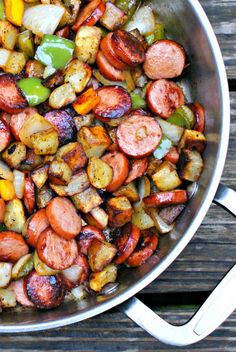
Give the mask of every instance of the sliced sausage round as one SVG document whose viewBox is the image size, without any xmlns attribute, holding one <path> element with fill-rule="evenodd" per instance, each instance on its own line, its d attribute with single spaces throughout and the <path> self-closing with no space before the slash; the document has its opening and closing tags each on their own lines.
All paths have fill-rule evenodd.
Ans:
<svg viewBox="0 0 236 352">
<path fill-rule="evenodd" d="M 26 231 L 25 239 L 29 245 L 35 248 L 36 247 L 39 235 L 47 228 L 50 226 L 48 219 L 46 215 L 46 210 L 44 209 L 40 209 L 30 218 Z"/>
<path fill-rule="evenodd" d="M 4 74 L 0 76 L 0 108 L 10 114 L 15 114 L 20 112 L 29 105 L 26 99 L 21 92 L 17 85 L 15 77 L 9 74 Z"/>
<path fill-rule="evenodd" d="M 97 93 L 100 99 L 100 101 L 93 110 L 93 111 L 97 118 L 105 118 L 114 119 L 119 118 L 126 114 L 131 108 L 132 104 L 130 95 L 123 87 L 117 86 L 105 86 L 98 89 Z"/>
<path fill-rule="evenodd" d="M 119 147 L 125 154 L 131 157 L 136 158 L 141 158 L 149 155 L 156 149 L 160 142 L 162 137 L 162 131 L 158 123 L 154 118 L 148 116 L 134 115 L 129 118 L 125 120 L 118 126 L 117 133 L 117 139 Z"/>
<path fill-rule="evenodd" d="M 148 85 L 147 90 L 146 97 L 148 105 L 151 111 L 156 114 L 164 118 L 168 118 L 171 114 L 185 102 L 185 98 L 182 89 L 178 85 L 173 82 L 163 79 L 153 82 Z"/>
<path fill-rule="evenodd" d="M 6 206 L 5 208 L 5 202 L 1 197 L 0 199 L 0 223 L 1 223 L 4 221 L 5 211 Z"/>
<path fill-rule="evenodd" d="M 95 238 L 102 241 L 105 241 L 105 237 L 102 232 L 102 231 L 95 227 L 90 225 L 88 226 L 83 227 L 79 235 L 76 240 L 78 240 L 77 241 L 79 252 L 84 253 L 82 254 L 86 255 L 88 254 L 88 250 L 92 242 Z"/>
<path fill-rule="evenodd" d="M 124 183 L 126 185 L 128 184 L 139 177 L 141 177 L 146 171 L 148 167 L 148 158 L 141 158 L 143 159 L 139 159 L 133 160 L 130 162 L 129 171 L 128 177 L 126 179 Z"/>
<path fill-rule="evenodd" d="M 125 155 L 122 153 L 117 151 L 113 151 L 104 155 L 102 158 L 102 160 L 112 167 L 113 171 L 113 177 L 111 183 L 107 186 L 106 190 L 109 192 L 115 192 L 124 182 L 128 175 L 129 169 L 129 162 Z"/>
<path fill-rule="evenodd" d="M 100 44 L 100 47 L 102 52 L 106 58 L 110 63 L 113 66 L 117 69 L 120 70 L 126 70 L 130 67 L 129 66 L 119 59 L 115 53 L 112 47 L 111 38 L 113 33 L 108 33 L 102 40 Z"/>
<path fill-rule="evenodd" d="M 0 232 L 0 261 L 12 262 L 13 263 L 17 261 L 23 256 L 29 252 L 29 248 L 24 239 L 20 234 L 10 231 L 2 231 L 4 232 Z"/>
<path fill-rule="evenodd" d="M 12 133 L 17 141 L 20 141 L 19 134 L 19 133 L 25 122 L 30 116 L 38 112 L 37 111 L 35 108 L 27 107 L 29 108 L 26 108 L 21 112 L 20 113 L 11 115 L 10 124 L 10 129 Z"/>
<path fill-rule="evenodd" d="M 40 309 L 50 309 L 58 307 L 63 301 L 65 296 L 65 290 L 63 280 L 60 275 L 42 276 L 38 275 L 35 270 L 29 276 L 25 278 L 25 286 L 27 294 L 31 302 L 33 302 L 36 307 Z"/>
<path fill-rule="evenodd" d="M 132 67 L 140 64 L 144 62 L 145 58 L 145 51 L 143 46 L 139 40 L 134 36 L 128 32 L 120 29 L 118 30 L 114 31 L 111 37 L 111 41 L 112 47 L 115 53 L 119 59 L 128 65 Z"/>
<path fill-rule="evenodd" d="M 11 136 L 9 128 L 6 122 L 1 118 L 0 119 L 0 152 L 2 152 L 9 144 L 11 140 Z"/>
<path fill-rule="evenodd" d="M 67 289 L 71 290 L 74 287 L 87 281 L 88 281 L 88 278 L 90 270 L 88 261 L 85 255 L 81 253 L 78 253 L 78 255 L 75 261 L 71 267 L 62 271 L 63 279 L 65 283 Z"/>
<path fill-rule="evenodd" d="M 88 25 L 93 26 L 102 16 L 105 11 L 106 7 L 106 6 L 103 0 L 91 0 L 79 13 L 79 15 L 75 23 L 72 28 L 73 30 L 77 32 L 81 25 Z"/>
<path fill-rule="evenodd" d="M 51 200 L 46 209 L 46 214 L 48 218 L 50 224 L 54 231 L 60 236 L 68 240 L 69 240 L 75 237 L 80 233 L 81 227 L 81 218 L 72 202 L 68 199 L 64 197 L 56 197 Z"/>
<path fill-rule="evenodd" d="M 205 125 L 205 110 L 203 106 L 200 103 L 196 102 L 197 103 L 192 103 L 188 105 L 193 112 L 195 119 L 195 123 L 193 127 L 193 129 L 202 133 L 204 133 Z"/>
<path fill-rule="evenodd" d="M 146 207 L 159 207 L 169 205 L 179 204 L 186 203 L 188 199 L 188 196 L 186 190 L 181 190 L 177 189 L 177 190 L 161 192 L 157 192 L 152 194 L 144 199 L 144 203 Z"/>
<path fill-rule="evenodd" d="M 106 58 L 102 52 L 103 51 L 99 51 L 96 58 L 96 62 L 99 69 L 99 70 L 104 77 L 112 81 L 123 81 L 125 80 L 124 73 L 120 70 L 117 69 L 113 66 L 110 63 Z"/>
<path fill-rule="evenodd" d="M 35 305 L 29 299 L 27 295 L 26 288 L 24 283 L 24 279 L 20 279 L 22 280 L 13 281 L 10 286 L 13 290 L 16 296 L 16 301 L 20 304 L 25 307 L 34 307 Z"/>
<path fill-rule="evenodd" d="M 183 70 L 185 66 L 186 59 L 184 51 L 182 47 L 176 42 L 172 40 L 161 40 L 157 41 L 149 47 L 146 53 L 145 61 L 143 67 L 145 74 L 151 79 L 155 80 L 165 78 L 167 79 L 177 77 L 181 75 Z"/>
<path fill-rule="evenodd" d="M 74 239 L 70 240 L 66 240 L 58 235 L 50 228 L 48 228 L 40 234 L 37 244 L 37 251 L 40 258 L 43 262 L 51 268 L 57 270 L 62 270 L 66 269 L 72 265 L 76 258 L 78 254 L 78 250 L 76 241 Z"/>
<path fill-rule="evenodd" d="M 148 231 L 143 231 L 141 235 L 142 242 L 140 244 L 135 250 L 129 257 L 126 262 L 127 265 L 131 267 L 136 267 L 140 266 L 146 262 L 152 255 L 156 249 L 158 244 L 158 237 L 150 231 L 146 230 Z"/>
<path fill-rule="evenodd" d="M 116 265 L 122 264 L 133 252 L 138 243 L 140 236 L 140 230 L 134 225 L 130 223 L 129 223 L 123 228 L 122 235 L 117 238 L 115 242 L 115 246 L 118 248 L 117 256 L 114 261 Z"/>
<path fill-rule="evenodd" d="M 23 200 L 29 214 L 33 213 L 35 205 L 35 189 L 34 184 L 31 177 L 25 177 L 25 185 L 24 189 Z"/>
</svg>

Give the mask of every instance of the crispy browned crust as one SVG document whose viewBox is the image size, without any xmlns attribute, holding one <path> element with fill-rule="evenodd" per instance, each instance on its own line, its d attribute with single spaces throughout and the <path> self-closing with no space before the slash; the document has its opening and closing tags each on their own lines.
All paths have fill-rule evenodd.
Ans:
<svg viewBox="0 0 236 352">
<path fill-rule="evenodd" d="M 16 78 L 9 74 L 2 74 L 4 75 L 0 75 L 0 108 L 8 113 L 13 114 L 21 112 L 24 108 L 28 106 L 27 100 L 26 99 L 21 92 L 16 83 Z"/>
</svg>

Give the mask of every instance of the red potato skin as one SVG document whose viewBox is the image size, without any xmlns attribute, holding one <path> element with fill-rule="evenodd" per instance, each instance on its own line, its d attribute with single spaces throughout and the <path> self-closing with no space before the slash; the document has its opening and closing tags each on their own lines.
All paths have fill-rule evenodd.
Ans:
<svg viewBox="0 0 236 352">
<path fill-rule="evenodd" d="M 186 60 L 185 52 L 181 46 L 176 42 L 172 40 L 161 40 L 157 41 L 150 46 L 147 51 L 145 61 L 143 67 L 145 73 L 149 78 L 153 80 L 162 79 L 169 79 L 177 77 L 181 75 L 185 66 Z"/>
<path fill-rule="evenodd" d="M 139 40 L 131 34 L 130 33 L 120 29 L 119 29 L 115 31 L 114 31 L 111 37 L 111 42 L 112 48 L 114 51 L 117 57 L 126 64 L 132 67 L 143 63 L 145 59 L 145 51 L 143 46 Z"/>
<path fill-rule="evenodd" d="M 5 213 L 5 202 L 4 200 L 0 198 L 0 223 L 2 223 L 4 219 Z"/>
<path fill-rule="evenodd" d="M 160 192 L 154 193 L 148 197 L 144 198 L 144 203 L 146 207 L 157 207 L 169 205 L 179 204 L 186 203 L 188 199 L 187 192 L 184 190 L 172 190 L 174 191 Z"/>
<path fill-rule="evenodd" d="M 98 89 L 97 93 L 100 99 L 100 101 L 93 110 L 94 113 L 98 119 L 103 118 L 115 119 L 123 116 L 130 111 L 132 105 L 131 98 L 129 94 L 123 87 L 117 86 L 105 86 Z"/>
<path fill-rule="evenodd" d="M 171 162 L 173 164 L 177 164 L 179 159 L 179 155 L 180 156 L 176 147 L 172 147 L 170 150 L 163 159 L 163 160 Z"/>
<path fill-rule="evenodd" d="M 11 115 L 10 124 L 10 128 L 11 132 L 14 136 L 14 138 L 18 141 L 20 141 L 19 134 L 20 131 L 23 126 L 23 125 L 30 116 L 38 112 L 36 108 L 27 107 L 29 108 L 25 108 L 22 112 L 15 114 Z"/>
<path fill-rule="evenodd" d="M 74 239 L 70 240 L 66 240 L 55 233 L 51 228 L 47 228 L 46 230 L 41 233 L 38 239 L 37 246 L 37 251 L 40 259 L 47 265 L 51 268 L 57 270 L 63 270 L 69 268 L 74 262 L 78 254 L 78 250 L 76 242 Z"/>
<path fill-rule="evenodd" d="M 54 110 L 49 112 L 43 117 L 47 120 L 54 126 L 58 133 L 59 143 L 60 146 L 68 143 L 74 140 L 76 135 L 76 127 L 72 116 L 67 113 L 66 111 L 60 110 Z"/>
<path fill-rule="evenodd" d="M 111 65 L 102 52 L 103 51 L 99 51 L 96 58 L 96 62 L 99 70 L 102 75 L 106 78 L 112 81 L 124 81 L 125 79 L 124 75 L 122 71 L 117 69 L 113 66 Z"/>
<path fill-rule="evenodd" d="M 48 219 L 46 215 L 46 210 L 44 209 L 40 209 L 33 215 L 28 225 L 25 238 L 27 242 L 31 247 L 36 248 L 37 244 L 38 238 L 43 231 L 50 226 Z"/>
<path fill-rule="evenodd" d="M 106 6 L 103 0 L 92 0 L 81 10 L 78 17 L 76 22 L 75 23 L 72 27 L 73 31 L 77 32 L 79 28 L 83 25 L 88 25 L 93 26 L 102 16 L 105 11 L 106 7 Z"/>
<path fill-rule="evenodd" d="M 24 279 L 20 279 L 22 280 L 13 281 L 10 286 L 13 290 L 16 296 L 16 299 L 18 303 L 25 307 L 29 307 L 31 308 L 35 307 L 34 303 L 30 301 L 27 295 L 26 288 L 24 283 Z"/>
<path fill-rule="evenodd" d="M 63 280 L 60 275 L 42 276 L 38 275 L 35 270 L 25 278 L 25 289 L 27 293 L 29 299 L 37 308 L 42 309 L 50 309 L 58 307 L 63 301 L 65 297 L 65 289 L 64 285 Z"/>
<path fill-rule="evenodd" d="M 102 159 L 105 162 L 113 169 L 113 177 L 111 183 L 107 186 L 106 191 L 111 192 L 115 192 L 124 182 L 128 175 L 129 169 L 129 162 L 127 158 L 126 158 L 124 154 L 118 151 L 115 151 L 108 153 L 103 156 Z"/>
<path fill-rule="evenodd" d="M 0 119 L 0 152 L 2 152 L 9 144 L 11 140 L 11 136 L 9 128 L 6 122 L 1 118 Z"/>
<path fill-rule="evenodd" d="M 126 185 L 128 184 L 139 177 L 141 177 L 146 171 L 148 167 L 148 158 L 145 158 L 141 159 L 131 160 L 129 168 L 129 173 L 127 178 L 124 183 Z"/>
<path fill-rule="evenodd" d="M 0 76 L 0 109 L 1 109 L 10 114 L 15 114 L 20 112 L 25 108 L 28 106 L 27 100 L 26 99 L 22 94 L 16 83 L 16 78 L 13 76 L 9 74 L 4 74 Z"/>
<path fill-rule="evenodd" d="M 153 118 L 148 116 L 136 115 L 132 115 L 131 117 L 121 122 L 117 129 L 117 139 L 118 145 L 121 151 L 125 154 L 131 157 L 136 158 L 140 158 L 145 157 L 149 155 L 156 149 L 159 144 L 161 140 L 162 135 L 162 131 L 157 121 Z"/>
<path fill-rule="evenodd" d="M 156 249 L 158 244 L 158 239 L 156 235 L 149 231 L 143 231 L 141 235 L 142 241 L 141 245 L 133 252 L 127 260 L 126 263 L 129 267 L 138 267 L 145 263 L 152 255 Z"/>
<path fill-rule="evenodd" d="M 112 33 L 108 33 L 102 40 L 100 44 L 100 47 L 103 54 L 111 65 L 115 67 L 117 69 L 123 71 L 121 70 L 125 70 L 129 69 L 129 66 L 119 59 L 115 53 L 112 47 L 111 41 Z"/>
<path fill-rule="evenodd" d="M 29 252 L 29 248 L 24 239 L 21 235 L 12 231 L 2 231 L 4 232 L 0 232 L 0 261 L 2 261 L 14 263 L 20 259 L 23 256 Z"/>
<path fill-rule="evenodd" d="M 146 98 L 149 107 L 152 112 L 166 119 L 178 108 L 185 103 L 185 98 L 182 90 L 176 83 L 163 79 L 149 83 L 147 87 Z"/>
<path fill-rule="evenodd" d="M 35 189 L 34 184 L 31 177 L 25 177 L 25 187 L 23 196 L 23 200 L 26 208 L 29 214 L 33 213 L 35 206 Z"/>
<path fill-rule="evenodd" d="M 102 231 L 95 227 L 90 225 L 88 226 L 83 227 L 79 235 L 76 240 L 77 240 L 78 247 L 79 251 L 80 252 L 85 255 L 89 254 L 88 253 L 88 250 L 92 242 L 95 238 L 102 241 L 105 241 L 105 237 L 102 232 Z"/>
<path fill-rule="evenodd" d="M 81 227 L 81 217 L 77 213 L 76 209 L 73 204 L 70 200 L 64 197 L 56 197 L 51 200 L 46 209 L 46 214 L 50 224 L 53 229 L 58 235 L 67 240 L 70 240 L 76 237 L 80 233 Z"/>
<path fill-rule="evenodd" d="M 205 125 L 205 110 L 203 106 L 200 103 L 196 102 L 197 103 L 192 103 L 188 105 L 191 110 L 193 111 L 195 119 L 195 123 L 193 129 L 202 133 L 204 133 Z"/>
<path fill-rule="evenodd" d="M 114 261 L 115 265 L 119 265 L 125 262 L 135 249 L 138 243 L 140 236 L 140 230 L 134 225 L 130 223 L 123 228 L 122 235 L 116 239 L 115 244 L 118 250 L 117 255 Z"/>
</svg>

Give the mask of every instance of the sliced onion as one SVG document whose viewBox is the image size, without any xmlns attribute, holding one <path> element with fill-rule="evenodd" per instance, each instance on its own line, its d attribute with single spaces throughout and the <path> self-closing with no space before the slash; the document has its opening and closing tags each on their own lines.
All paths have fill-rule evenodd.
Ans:
<svg viewBox="0 0 236 352">
<path fill-rule="evenodd" d="M 75 284 L 79 282 L 80 279 L 83 272 L 83 268 L 81 266 L 74 264 L 76 265 L 73 265 L 69 268 L 62 271 L 62 274 L 66 279 Z"/>
<path fill-rule="evenodd" d="M 27 29 L 31 30 L 35 35 L 42 36 L 46 34 L 53 34 L 58 26 L 65 11 L 63 7 L 52 5 L 41 4 L 41 5 L 34 6 L 27 9 L 24 14 L 23 21 L 23 26 Z"/>
<path fill-rule="evenodd" d="M 23 198 L 25 183 L 25 174 L 23 172 L 16 170 L 13 171 L 14 180 L 13 178 L 13 183 L 15 191 L 17 198 L 21 199 Z"/>
<path fill-rule="evenodd" d="M 145 212 L 150 216 L 153 221 L 156 228 L 160 234 L 164 234 L 168 233 L 173 229 L 174 225 L 174 223 L 170 225 L 167 225 L 159 215 L 157 210 L 153 208 L 145 208 Z"/>
<path fill-rule="evenodd" d="M 130 31 L 137 28 L 142 35 L 146 35 L 152 33 L 155 29 L 155 18 L 152 9 L 148 6 L 143 6 L 136 11 L 132 18 L 127 24 L 124 28 L 128 31 Z"/>
</svg>

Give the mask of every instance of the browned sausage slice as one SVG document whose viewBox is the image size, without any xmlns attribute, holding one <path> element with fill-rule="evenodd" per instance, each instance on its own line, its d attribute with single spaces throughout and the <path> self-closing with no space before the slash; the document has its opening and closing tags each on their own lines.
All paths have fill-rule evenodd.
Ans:
<svg viewBox="0 0 236 352">
<path fill-rule="evenodd" d="M 123 183 L 127 177 L 128 173 L 129 164 L 128 160 L 124 154 L 120 152 L 116 151 L 114 151 L 103 155 L 102 160 L 112 167 L 113 171 L 113 175 L 111 183 L 105 189 L 109 192 L 113 192 L 117 190 Z"/>
<path fill-rule="evenodd" d="M 88 253 L 88 250 L 92 242 L 95 238 L 102 241 L 105 241 L 105 237 L 102 232 L 102 231 L 97 228 L 93 226 L 86 226 L 82 228 L 81 232 L 77 238 L 77 240 L 79 251 L 85 255 L 89 254 Z"/>
<path fill-rule="evenodd" d="M 37 244 L 37 251 L 40 258 L 43 262 L 51 268 L 57 270 L 62 270 L 66 269 L 72 265 L 76 258 L 78 254 L 78 250 L 76 241 L 74 239 L 70 240 L 66 240 L 58 235 L 50 228 L 48 228 L 40 234 Z"/>
<path fill-rule="evenodd" d="M 119 118 L 126 114 L 130 110 L 132 105 L 131 98 L 129 94 L 123 87 L 117 86 L 107 86 L 98 88 L 97 93 L 100 98 L 100 101 L 93 110 L 94 113 L 99 120 L 99 117 L 104 118 L 114 119 Z"/>
<path fill-rule="evenodd" d="M 78 253 L 78 256 L 72 266 L 62 272 L 64 282 L 67 289 L 70 290 L 74 287 L 78 286 L 78 285 L 88 281 L 88 278 L 90 270 L 88 261 L 85 255 L 81 253 Z"/>
<path fill-rule="evenodd" d="M 102 16 L 105 11 L 106 7 L 104 1 L 102 0 L 91 0 L 79 13 L 79 15 L 75 23 L 72 28 L 73 30 L 77 32 L 81 25 L 88 25 L 93 26 Z"/>
<path fill-rule="evenodd" d="M 39 235 L 48 227 L 49 227 L 49 223 L 48 219 L 46 215 L 46 211 L 45 209 L 41 209 L 35 213 L 30 219 L 27 228 L 25 238 L 28 244 L 31 246 L 35 248 L 36 247 Z"/>
<path fill-rule="evenodd" d="M 27 294 L 29 298 L 34 304 L 37 308 L 42 309 L 50 309 L 58 307 L 63 301 L 65 296 L 65 290 L 63 280 L 60 275 L 44 276 L 39 276 L 34 270 L 29 276 L 25 278 L 25 285 Z"/>
<path fill-rule="evenodd" d="M 150 155 L 156 148 L 159 144 L 162 136 L 162 131 L 158 123 L 154 118 L 148 116 L 134 115 L 129 118 L 125 120 L 118 126 L 117 133 L 117 139 L 119 147 L 125 154 L 131 157 L 136 158 L 141 158 Z"/>
<path fill-rule="evenodd" d="M 99 69 L 99 70 L 104 77 L 112 81 L 123 81 L 125 80 L 124 73 L 120 70 L 116 69 L 115 67 L 111 65 L 102 52 L 103 51 L 99 51 L 96 58 L 96 62 Z"/>
<path fill-rule="evenodd" d="M 138 243 L 140 236 L 140 230 L 134 225 L 130 223 L 129 223 L 123 228 L 122 235 L 117 238 L 115 242 L 115 246 L 118 248 L 117 256 L 114 261 L 116 265 L 122 264 L 133 252 Z"/>
<path fill-rule="evenodd" d="M 38 112 L 37 111 L 35 108 L 31 108 L 29 107 L 27 108 L 26 108 L 21 112 L 17 114 L 13 114 L 11 117 L 10 122 L 10 127 L 11 131 L 14 136 L 16 140 L 20 141 L 19 134 L 20 131 L 23 126 L 24 122 L 32 115 Z"/>
<path fill-rule="evenodd" d="M 186 190 L 172 190 L 174 191 L 161 192 L 157 192 L 152 194 L 144 199 L 144 203 L 146 207 L 155 207 L 168 205 L 181 204 L 187 202 L 188 198 Z"/>
<path fill-rule="evenodd" d="M 26 99 L 25 98 L 22 94 L 16 83 L 16 79 L 11 75 L 7 74 L 4 74 L 0 76 L 0 109 L 1 109 L 9 113 L 9 114 L 13 114 L 21 112 L 28 104 Z"/>
<path fill-rule="evenodd" d="M 24 279 L 20 279 L 22 280 L 13 281 L 10 286 L 13 290 L 16 296 L 16 299 L 18 303 L 25 307 L 34 307 L 34 305 L 29 299 L 27 295 L 26 288 L 24 283 Z"/>
<path fill-rule="evenodd" d="M 81 227 L 81 218 L 72 202 L 68 199 L 64 197 L 56 197 L 51 200 L 46 209 L 46 214 L 48 218 L 50 224 L 54 231 L 60 236 L 68 240 L 69 240 L 75 237 L 80 233 Z"/>
<path fill-rule="evenodd" d="M 4 232 L 0 232 L 0 261 L 9 261 L 14 263 L 18 260 L 23 256 L 29 252 L 29 250 L 28 246 L 23 238 L 20 234 L 10 231 L 2 231 Z"/>
<path fill-rule="evenodd" d="M 111 41 L 112 47 L 115 53 L 119 59 L 125 63 L 130 66 L 135 66 L 144 62 L 145 58 L 145 53 L 144 48 L 141 43 L 138 39 L 128 32 L 119 29 L 119 30 L 114 31 L 114 32 L 111 37 Z"/>
<path fill-rule="evenodd" d="M 31 175 L 30 177 L 25 177 L 25 183 L 23 199 L 25 206 L 29 214 L 33 213 L 35 205 L 35 188 L 32 179 Z"/>
<path fill-rule="evenodd" d="M 180 76 L 184 68 L 186 59 L 185 54 L 183 49 L 177 42 L 170 40 L 160 40 L 151 45 L 146 52 L 146 56 L 145 61 L 143 66 L 145 74 L 151 79 L 155 80 L 165 78 L 172 78 Z"/>
<path fill-rule="evenodd" d="M 148 167 L 148 158 L 144 158 L 140 159 L 132 160 L 130 163 L 129 169 L 129 173 L 127 178 L 124 183 L 126 185 L 128 184 L 139 177 L 141 177 L 146 171 Z"/>
<path fill-rule="evenodd" d="M 168 118 L 177 108 L 184 104 L 185 100 L 184 95 L 182 89 L 178 85 L 173 82 L 165 80 L 166 79 L 162 79 L 154 82 L 148 85 L 146 96 L 147 102 L 150 109 L 153 112 L 164 118 Z"/>
<path fill-rule="evenodd" d="M 1 118 L 0 119 L 0 152 L 1 152 L 9 145 L 11 138 L 11 136 L 9 128 L 6 122 Z"/>
<path fill-rule="evenodd" d="M 100 47 L 102 52 L 106 58 L 110 63 L 113 66 L 117 69 L 120 70 L 126 70 L 130 67 L 129 66 L 119 59 L 112 48 L 111 39 L 113 33 L 108 33 L 102 40 L 100 44 Z"/>
<path fill-rule="evenodd" d="M 203 106 L 200 103 L 196 102 L 188 105 L 193 112 L 194 114 L 195 119 L 195 123 L 193 129 L 200 132 L 204 133 L 205 125 L 205 110 Z"/>
</svg>

